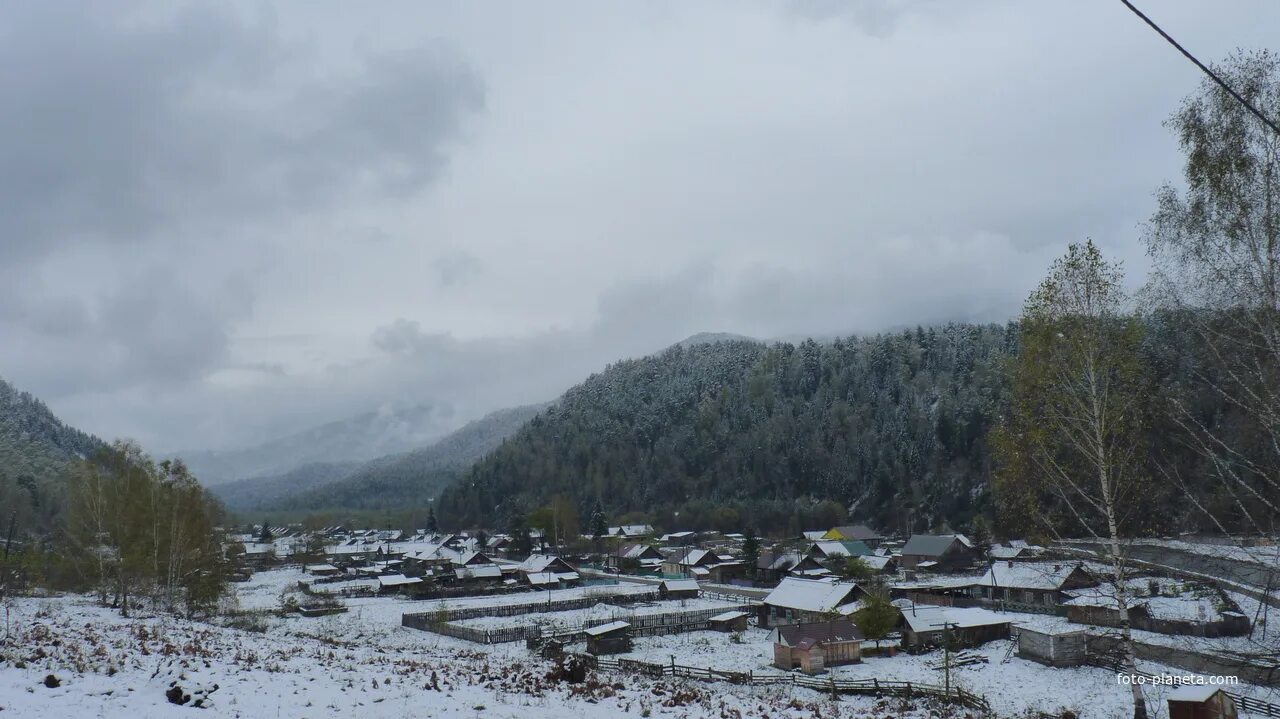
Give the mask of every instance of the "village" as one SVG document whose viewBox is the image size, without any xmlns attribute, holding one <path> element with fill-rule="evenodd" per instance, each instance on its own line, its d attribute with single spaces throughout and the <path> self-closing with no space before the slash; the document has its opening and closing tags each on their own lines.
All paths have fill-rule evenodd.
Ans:
<svg viewBox="0 0 1280 719">
<path fill-rule="evenodd" d="M 1046 716 L 1123 716 L 1128 690 L 1117 678 L 1122 669 L 1116 630 L 1122 622 L 1114 598 L 1121 584 L 1088 541 L 1039 546 L 1019 540 L 983 545 L 962 534 L 884 536 L 865 525 L 839 526 L 774 541 L 719 531 L 658 533 L 649 525 L 619 525 L 597 537 L 547 538 L 534 529 L 521 553 L 513 536 L 471 532 L 278 528 L 269 539 L 258 526 L 238 537 L 229 549 L 240 565 L 240 586 L 258 597 L 250 608 L 317 618 L 380 610 L 402 630 L 562 668 L 571 681 L 614 674 L 804 689 L 827 695 L 924 699 L 981 715 L 1001 715 L 1036 706 Z M 1135 545 L 1123 582 L 1145 693 L 1163 717 L 1280 716 L 1280 631 L 1267 625 L 1270 612 L 1280 607 L 1273 576 L 1278 566 L 1276 545 L 1236 546 L 1185 536 Z M 263 582 L 273 593 L 250 590 Z"/>
</svg>

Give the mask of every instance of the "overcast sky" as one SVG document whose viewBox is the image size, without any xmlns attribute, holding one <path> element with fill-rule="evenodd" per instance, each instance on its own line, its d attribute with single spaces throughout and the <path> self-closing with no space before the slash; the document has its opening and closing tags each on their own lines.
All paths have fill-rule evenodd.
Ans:
<svg viewBox="0 0 1280 719">
<path fill-rule="evenodd" d="M 157 451 L 241 446 L 392 403 L 436 403 L 443 428 L 501 406 L 548 399 L 614 359 L 648 353 L 702 330 L 764 337 L 843 334 L 954 320 L 1006 321 L 1068 242 L 1090 236 L 1139 278 L 1145 267 L 1138 235 L 1158 183 L 1178 178 L 1181 157 L 1162 121 L 1200 81 L 1197 71 L 1114 0 L 1072 2 L 811 0 L 798 2 L 465 2 L 125 4 L 33 1 L 0 5 L 0 376 L 44 398 L 65 420 L 107 438 L 131 436 Z M 1205 60 L 1280 39 L 1280 2 L 1145 1 L 1147 11 Z"/>
</svg>

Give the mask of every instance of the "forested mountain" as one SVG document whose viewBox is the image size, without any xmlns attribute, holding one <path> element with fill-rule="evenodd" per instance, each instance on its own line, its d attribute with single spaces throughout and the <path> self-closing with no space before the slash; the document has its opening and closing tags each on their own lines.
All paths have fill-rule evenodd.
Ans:
<svg viewBox="0 0 1280 719">
<path fill-rule="evenodd" d="M 441 495 L 439 517 L 455 524 L 492 523 L 513 512 L 526 511 L 556 495 L 566 495 L 585 511 L 599 499 L 611 515 L 639 511 L 669 529 L 702 526 L 786 528 L 839 517 L 847 508 L 890 529 L 920 529 L 947 521 L 960 525 L 989 502 L 987 433 L 1004 399 L 1003 359 L 1016 348 L 1016 327 L 956 325 L 868 337 L 767 345 L 746 340 L 676 346 L 661 354 L 617 363 L 566 393 L 560 402 L 475 466 L 466 478 Z"/>
<path fill-rule="evenodd" d="M 499 410 L 470 423 L 426 447 L 402 454 L 384 457 L 351 467 L 338 464 L 314 465 L 277 477 L 243 481 L 213 488 L 232 510 L 264 510 L 269 511 L 355 509 L 383 509 L 425 506 L 448 484 L 458 479 L 475 461 L 496 448 L 548 405 L 540 404 Z M 329 479 L 317 479 L 327 474 Z"/>
<path fill-rule="evenodd" d="M 447 415 L 440 408 L 428 405 L 416 405 L 405 408 L 387 407 L 312 428 L 306 431 L 245 449 L 221 451 L 189 451 L 180 453 L 192 471 L 206 487 L 246 478 L 274 476 L 292 472 L 306 465 L 321 463 L 359 463 L 421 447 L 443 435 L 447 430 Z"/>
<path fill-rule="evenodd" d="M 316 462 L 302 465 L 283 473 L 237 480 L 216 485 L 210 488 L 210 492 L 225 504 L 228 509 L 235 510 L 258 509 L 265 505 L 277 502 L 284 498 L 297 495 L 318 486 L 339 480 L 349 476 L 366 464 L 361 462 Z"/>
<path fill-rule="evenodd" d="M 70 461 L 91 455 L 104 446 L 101 440 L 64 424 L 38 399 L 0 379 L 0 506 L 6 531 L 10 513 L 16 513 L 17 524 L 24 531 L 46 527 L 59 510 L 65 472 Z"/>
</svg>

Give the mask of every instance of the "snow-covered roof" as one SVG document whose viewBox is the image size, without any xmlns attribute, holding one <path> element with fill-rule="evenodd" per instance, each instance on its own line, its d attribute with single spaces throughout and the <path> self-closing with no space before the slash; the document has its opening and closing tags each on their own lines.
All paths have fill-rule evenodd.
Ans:
<svg viewBox="0 0 1280 719">
<path fill-rule="evenodd" d="M 625 545 L 618 550 L 616 556 L 623 559 L 637 559 L 647 552 L 654 551 L 651 546 L 639 543 Z"/>
<path fill-rule="evenodd" d="M 608 536 L 623 537 L 632 537 L 649 535 L 653 533 L 653 526 L 645 524 L 637 524 L 633 525 L 625 525 L 614 527 L 607 527 Z"/>
<path fill-rule="evenodd" d="M 883 570 L 893 559 L 893 557 L 876 555 L 861 556 L 859 559 L 872 569 L 879 571 Z"/>
<path fill-rule="evenodd" d="M 730 621 L 749 616 L 748 612 L 737 610 L 732 610 L 710 617 L 707 621 L 714 622 Z"/>
<path fill-rule="evenodd" d="M 805 555 L 798 553 L 784 553 L 778 555 L 772 559 L 766 567 L 771 570 L 790 570 L 805 559 Z"/>
<path fill-rule="evenodd" d="M 668 591 L 698 591 L 700 588 L 696 580 L 692 579 L 666 579 L 661 582 L 662 588 Z"/>
<path fill-rule="evenodd" d="M 623 629 L 629 628 L 631 625 L 624 621 L 615 621 L 605 624 L 588 628 L 583 632 L 591 636 L 599 636 Z"/>
<path fill-rule="evenodd" d="M 502 573 L 501 569 L 498 565 L 490 563 L 487 564 L 483 563 L 475 565 L 458 567 L 455 571 L 455 576 L 460 579 L 500 578 Z"/>
<path fill-rule="evenodd" d="M 855 584 L 808 579 L 788 576 L 764 598 L 763 602 L 769 605 L 811 612 L 829 612 L 847 601 L 857 588 Z"/>
<path fill-rule="evenodd" d="M 997 562 L 992 564 L 978 583 L 983 586 L 1022 589 L 1059 590 L 1074 571 L 1081 566 L 1077 563 L 1017 562 Z"/>
<path fill-rule="evenodd" d="M 338 571 L 337 567 L 329 564 L 313 564 L 304 566 L 304 571 L 309 572 L 327 572 Z"/>
<path fill-rule="evenodd" d="M 999 559 L 1004 560 L 1016 558 L 1028 550 L 1023 547 L 1008 547 L 997 544 L 989 548 L 989 556 L 993 559 Z"/>
<path fill-rule="evenodd" d="M 1179 687 L 1167 695 L 1166 700 L 1171 701 L 1200 703 L 1208 700 L 1221 690 L 1221 687 L 1212 685 L 1203 685 L 1188 684 Z"/>
<path fill-rule="evenodd" d="M 665 534 L 660 537 L 660 541 L 666 542 L 674 540 L 683 539 L 694 536 L 696 532 L 690 531 L 681 531 L 679 532 L 674 532 Z"/>
<path fill-rule="evenodd" d="M 541 554 L 532 554 L 518 565 L 517 570 L 528 572 L 542 572 L 547 570 L 547 567 L 561 560 L 557 557 Z"/>
<path fill-rule="evenodd" d="M 904 618 L 914 632 L 925 632 L 942 630 L 946 623 L 955 628 L 963 628 L 1007 624 L 1012 621 L 1009 617 L 981 608 L 959 608 L 928 605 L 917 605 L 901 609 Z"/>
<path fill-rule="evenodd" d="M 380 586 L 384 587 L 399 586 L 420 583 L 423 579 L 416 577 L 407 577 L 402 574 L 392 574 L 390 575 L 384 575 L 377 577 Z"/>
<path fill-rule="evenodd" d="M 816 541 L 821 539 L 825 536 L 826 532 L 825 530 L 814 530 L 812 531 L 806 531 L 802 532 L 802 536 L 807 540 L 812 541 Z"/>
<path fill-rule="evenodd" d="M 678 563 L 686 566 L 697 565 L 708 559 L 719 559 L 716 556 L 707 550 L 694 548 L 687 551 L 683 557 L 681 557 Z"/>
<path fill-rule="evenodd" d="M 547 571 L 548 572 L 526 573 L 525 575 L 529 582 L 535 586 L 542 586 L 560 583 L 563 581 L 573 581 L 580 578 L 578 573 L 574 572 L 561 572 L 559 573 Z"/>
<path fill-rule="evenodd" d="M 832 557 L 864 556 L 872 554 L 871 550 L 862 542 L 857 540 L 823 540 L 814 543 L 814 547 L 825 556 Z"/>
</svg>

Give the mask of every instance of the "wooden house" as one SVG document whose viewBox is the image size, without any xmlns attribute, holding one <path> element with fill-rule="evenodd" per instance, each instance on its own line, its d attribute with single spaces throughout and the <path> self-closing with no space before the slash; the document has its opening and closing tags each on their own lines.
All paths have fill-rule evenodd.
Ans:
<svg viewBox="0 0 1280 719">
<path fill-rule="evenodd" d="M 701 591 L 697 581 L 693 579 L 667 579 L 662 581 L 659 587 L 659 595 L 664 599 L 680 599 L 697 598 Z"/>
<path fill-rule="evenodd" d="M 693 548 L 681 553 L 671 554 L 662 564 L 662 570 L 669 574 L 679 574 L 712 583 L 728 583 L 746 574 L 747 565 L 726 554 L 720 554 L 711 550 L 699 548 Z"/>
<path fill-rule="evenodd" d="M 637 524 L 635 525 L 624 525 L 613 527 L 608 527 L 606 533 L 606 537 L 621 539 L 637 539 L 652 536 L 654 532 L 653 526 L 646 524 Z"/>
<path fill-rule="evenodd" d="M 858 558 L 875 572 L 885 574 L 891 574 L 896 572 L 898 567 L 898 562 L 897 558 L 890 555 L 885 555 L 876 554 L 869 556 L 863 556 Z"/>
<path fill-rule="evenodd" d="M 901 551 L 901 566 L 908 569 L 927 569 L 941 571 L 956 569 L 972 564 L 977 557 L 976 553 L 968 539 L 961 534 L 949 535 L 912 535 Z"/>
<path fill-rule="evenodd" d="M 856 540 L 823 540 L 814 543 L 809 547 L 808 555 L 821 562 L 842 562 L 851 557 L 867 557 L 873 555 L 873 551 L 863 542 Z"/>
<path fill-rule="evenodd" d="M 760 608 L 759 626 L 767 627 L 815 622 L 824 620 L 836 614 L 848 615 L 857 609 L 857 599 L 864 593 L 854 583 L 786 577 L 764 599 Z"/>
<path fill-rule="evenodd" d="M 557 573 L 574 573 L 578 570 L 560 557 L 542 554 L 533 554 L 518 564 L 517 569 L 524 572 L 544 572 L 549 571 Z"/>
<path fill-rule="evenodd" d="M 859 541 L 873 549 L 881 543 L 885 538 L 864 524 L 833 527 L 822 535 L 821 539 L 840 541 Z"/>
<path fill-rule="evenodd" d="M 774 666 L 786 670 L 797 668 L 807 674 L 821 673 L 827 667 L 860 662 L 863 636 L 854 624 L 845 618 L 830 621 L 780 626 L 774 629 L 770 637 L 774 645 Z"/>
<path fill-rule="evenodd" d="M 654 547 L 646 544 L 632 543 L 623 545 L 611 552 L 607 559 L 608 565 L 620 572 L 629 573 L 634 573 L 642 571 L 655 571 L 660 568 L 663 561 L 663 555 Z"/>
<path fill-rule="evenodd" d="M 1177 688 L 1166 697 L 1170 719 L 1238 719 L 1238 710 L 1234 699 L 1218 687 L 1209 685 L 1186 685 Z"/>
<path fill-rule="evenodd" d="M 1046 606 L 1056 606 L 1070 599 L 1066 591 L 1099 586 L 1099 582 L 1079 563 L 1025 562 L 1002 561 L 993 563 L 978 583 L 971 588 L 972 596 L 992 600 Z"/>
<path fill-rule="evenodd" d="M 910 650 L 921 650 L 942 646 L 948 642 L 953 648 L 972 647 L 998 639 L 1008 639 L 1011 632 L 1011 621 L 1007 616 L 979 608 L 959 608 L 908 603 L 900 608 L 902 615 L 900 622 L 903 647 Z"/>
<path fill-rule="evenodd" d="M 414 586 L 422 583 L 422 579 L 418 577 L 407 577 L 402 574 L 389 574 L 376 577 L 379 587 L 378 594 L 407 593 L 416 587 Z"/>
<path fill-rule="evenodd" d="M 595 655 L 603 655 L 623 653 L 630 651 L 632 646 L 632 641 L 630 633 L 631 625 L 623 621 L 616 621 L 605 624 L 588 628 L 582 631 L 586 636 L 588 653 Z"/>
<path fill-rule="evenodd" d="M 716 631 L 729 633 L 746 631 L 748 625 L 749 613 L 744 611 L 736 610 L 732 610 L 710 617 L 708 620 L 711 631 Z"/>
<path fill-rule="evenodd" d="M 768 583 L 779 583 L 783 577 L 792 576 L 814 578 L 826 576 L 830 576 L 831 572 L 820 564 L 817 560 L 810 556 L 799 552 L 789 552 L 776 555 L 764 552 L 757 560 L 757 577 L 761 580 Z"/>
</svg>

